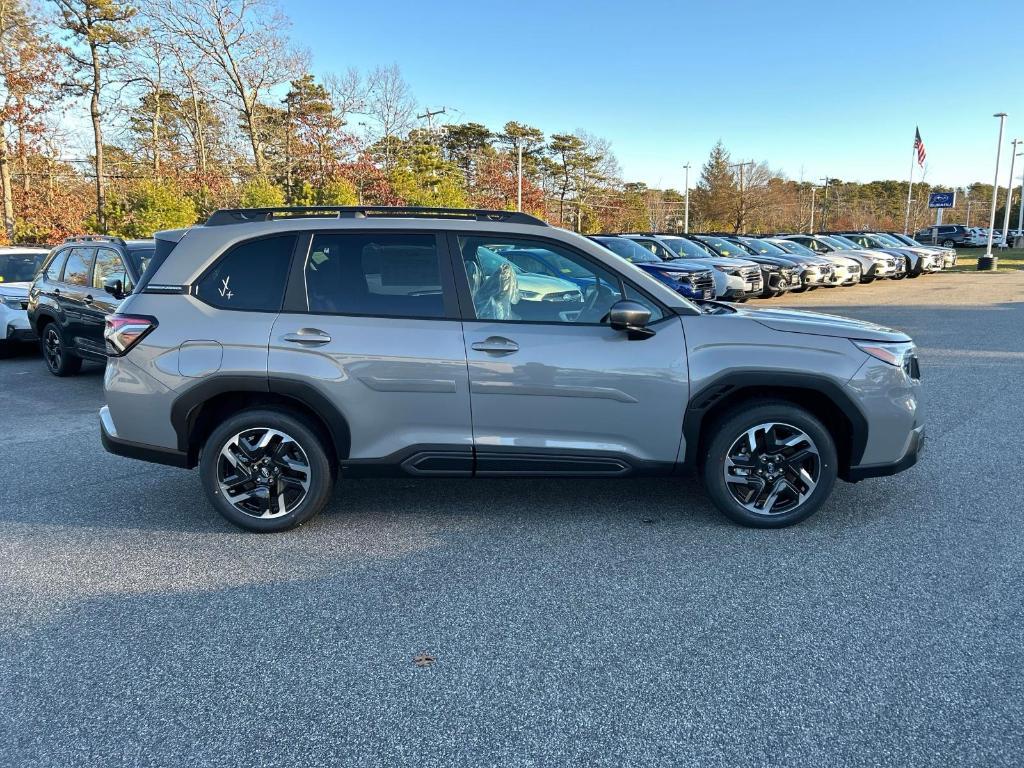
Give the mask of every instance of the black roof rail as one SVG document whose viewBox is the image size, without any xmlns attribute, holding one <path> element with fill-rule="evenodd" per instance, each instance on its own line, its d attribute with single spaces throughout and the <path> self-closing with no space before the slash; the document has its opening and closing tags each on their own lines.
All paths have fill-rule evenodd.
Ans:
<svg viewBox="0 0 1024 768">
<path fill-rule="evenodd" d="M 124 239 L 118 236 L 94 234 L 67 237 L 63 242 L 65 243 L 82 242 L 112 242 L 123 246 L 127 244 Z"/>
<path fill-rule="evenodd" d="M 485 221 L 550 226 L 547 222 L 537 217 L 517 211 L 482 209 L 468 209 L 404 206 L 285 206 L 281 207 L 225 209 L 214 211 L 205 223 L 205 227 L 252 222 L 262 222 L 280 219 L 305 218 L 366 218 L 389 217 L 437 218 Z"/>
</svg>

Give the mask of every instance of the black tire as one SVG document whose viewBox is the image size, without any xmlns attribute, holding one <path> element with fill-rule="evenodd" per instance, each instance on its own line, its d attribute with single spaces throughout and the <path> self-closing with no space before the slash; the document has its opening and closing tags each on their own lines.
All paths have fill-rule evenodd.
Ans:
<svg viewBox="0 0 1024 768">
<path fill-rule="evenodd" d="M 811 413 L 787 401 L 767 401 L 757 404 L 747 402 L 726 413 L 711 425 L 702 458 L 701 472 L 705 488 L 712 502 L 722 513 L 735 522 L 744 526 L 760 528 L 780 528 L 798 523 L 816 512 L 830 495 L 837 476 L 838 464 L 835 443 L 827 428 Z M 795 499 L 795 505 L 772 514 L 759 513 L 749 509 L 735 497 L 729 487 L 740 488 L 744 486 L 728 483 L 725 478 L 727 455 L 749 429 L 768 423 L 790 426 L 803 432 L 817 451 L 816 467 L 817 481 L 807 497 L 801 502 Z M 796 451 L 802 444 L 791 449 Z"/>
<path fill-rule="evenodd" d="M 325 436 L 301 417 L 289 411 L 270 408 L 257 408 L 240 412 L 230 417 L 212 432 L 203 446 L 199 463 L 201 483 L 208 498 L 219 514 L 235 525 L 249 531 L 264 533 L 284 531 L 300 525 L 318 514 L 328 502 L 332 494 L 336 472 L 336 464 Z M 253 513 L 242 510 L 221 491 L 222 451 L 233 437 L 248 431 L 258 434 L 260 430 L 273 430 L 287 435 L 299 449 L 308 469 L 308 487 L 301 499 L 296 499 L 294 507 L 275 517 L 260 517 Z M 283 485 L 274 484 L 277 494 L 284 496 Z M 254 490 L 262 490 L 262 485 L 253 480 Z"/>
<path fill-rule="evenodd" d="M 40 347 L 44 362 L 50 373 L 58 377 L 64 377 L 77 374 L 81 369 L 83 360 L 68 348 L 62 332 L 56 322 L 49 322 L 39 331 Z"/>
<path fill-rule="evenodd" d="M 923 274 L 923 271 L 920 267 L 916 270 L 907 272 L 907 277 L 911 279 L 915 279 L 919 277 Z"/>
<path fill-rule="evenodd" d="M 16 351 L 14 343 L 4 340 L 0 340 L 0 359 L 5 359 L 13 356 Z"/>
<path fill-rule="evenodd" d="M 941 245 L 944 247 L 952 247 L 956 246 L 954 241 L 950 239 L 945 239 L 947 240 L 942 241 Z"/>
</svg>

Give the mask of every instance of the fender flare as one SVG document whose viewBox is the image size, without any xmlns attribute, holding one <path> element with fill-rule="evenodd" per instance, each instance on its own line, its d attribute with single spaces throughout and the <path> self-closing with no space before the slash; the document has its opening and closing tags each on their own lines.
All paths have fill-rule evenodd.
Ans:
<svg viewBox="0 0 1024 768">
<path fill-rule="evenodd" d="M 715 376 L 698 390 L 691 394 L 683 419 L 683 433 L 685 440 L 684 466 L 696 467 L 698 458 L 697 453 L 701 434 L 709 415 L 717 405 L 726 400 L 741 396 L 744 390 L 769 390 L 773 388 L 812 391 L 825 397 L 839 409 L 850 427 L 849 466 L 859 465 L 868 440 L 868 422 L 862 410 L 840 384 L 822 375 L 797 372 L 786 372 L 752 369 L 729 369 Z"/>
</svg>

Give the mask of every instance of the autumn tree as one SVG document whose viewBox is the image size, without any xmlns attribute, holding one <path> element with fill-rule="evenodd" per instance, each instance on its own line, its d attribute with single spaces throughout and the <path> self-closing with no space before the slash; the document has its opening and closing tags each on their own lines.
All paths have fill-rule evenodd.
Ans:
<svg viewBox="0 0 1024 768">
<path fill-rule="evenodd" d="M 89 108 L 94 144 L 96 224 L 100 232 L 105 232 L 105 177 L 103 128 L 104 104 L 104 87 L 111 75 L 123 62 L 124 51 L 133 43 L 136 35 L 132 22 L 137 13 L 136 9 L 118 0 L 53 0 L 58 7 L 61 27 L 69 36 L 69 47 L 65 49 L 77 77 L 72 84 L 81 93 L 89 96 Z"/>
</svg>

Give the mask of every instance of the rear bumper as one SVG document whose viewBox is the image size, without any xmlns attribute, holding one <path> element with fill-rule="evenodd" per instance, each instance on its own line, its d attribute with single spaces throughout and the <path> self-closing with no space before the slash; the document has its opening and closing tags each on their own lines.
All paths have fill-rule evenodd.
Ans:
<svg viewBox="0 0 1024 768">
<path fill-rule="evenodd" d="M 907 451 L 902 458 L 895 462 L 883 464 L 863 465 L 850 468 L 843 479 L 853 482 L 874 477 L 890 476 L 908 469 L 916 464 L 919 457 L 924 448 L 925 438 L 925 426 L 922 424 L 913 430 Z"/>
<path fill-rule="evenodd" d="M 144 461 L 183 468 L 192 468 L 187 453 L 180 451 L 128 441 L 118 438 L 108 407 L 103 405 L 100 412 L 101 441 L 105 450 L 111 454 Z"/>
</svg>

